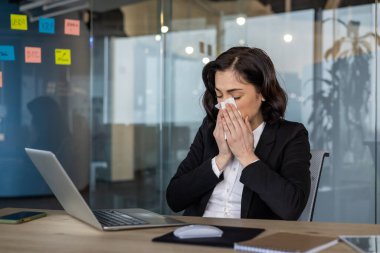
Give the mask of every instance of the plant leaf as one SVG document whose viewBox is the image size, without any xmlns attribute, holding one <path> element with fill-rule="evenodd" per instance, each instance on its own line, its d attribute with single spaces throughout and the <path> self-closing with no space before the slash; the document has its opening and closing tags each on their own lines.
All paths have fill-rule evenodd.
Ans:
<svg viewBox="0 0 380 253">
<path fill-rule="evenodd" d="M 367 41 L 366 40 L 362 40 L 360 44 L 365 48 L 366 48 L 368 53 L 370 53 L 372 50 L 371 44 Z"/>
</svg>

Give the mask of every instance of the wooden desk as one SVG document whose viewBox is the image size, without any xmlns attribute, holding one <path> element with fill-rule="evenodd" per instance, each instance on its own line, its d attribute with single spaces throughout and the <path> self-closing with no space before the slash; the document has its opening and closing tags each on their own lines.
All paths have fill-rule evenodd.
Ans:
<svg viewBox="0 0 380 253">
<path fill-rule="evenodd" d="M 231 249 L 211 247 L 194 246 L 166 243 L 152 243 L 151 239 L 174 230 L 174 227 L 132 230 L 128 230 L 113 232 L 102 232 L 79 221 L 66 214 L 64 211 L 59 211 L 41 210 L 47 212 L 49 216 L 39 219 L 18 225 L 0 224 L 0 252 L 48 252 L 52 253 L 69 252 L 83 252 L 87 253 L 100 252 L 121 252 L 158 253 L 163 252 L 167 253 L 176 252 L 184 253 L 221 252 L 236 252 Z M 191 223 L 219 225 L 264 228 L 268 230 L 261 235 L 266 235 L 274 232 L 283 231 L 326 235 L 335 236 L 342 234 L 380 234 L 380 225 L 366 224 L 350 224 L 307 222 L 273 221 L 264 220 L 232 219 L 223 219 L 192 217 L 181 217 L 176 218 Z M 355 252 L 341 242 L 335 246 L 324 251 L 326 252 Z M 0 210 L 0 215 L 6 214 L 21 210 L 19 209 L 6 208 Z"/>
</svg>

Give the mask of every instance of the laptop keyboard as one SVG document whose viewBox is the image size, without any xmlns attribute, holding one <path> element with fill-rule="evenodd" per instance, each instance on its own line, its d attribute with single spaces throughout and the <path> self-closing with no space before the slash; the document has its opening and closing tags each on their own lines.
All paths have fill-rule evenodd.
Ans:
<svg viewBox="0 0 380 253">
<path fill-rule="evenodd" d="M 147 222 L 133 217 L 123 213 L 113 210 L 95 210 L 93 212 L 96 217 L 101 224 L 105 226 L 111 227 L 118 226 L 123 226 L 136 225 L 147 224 Z"/>
</svg>

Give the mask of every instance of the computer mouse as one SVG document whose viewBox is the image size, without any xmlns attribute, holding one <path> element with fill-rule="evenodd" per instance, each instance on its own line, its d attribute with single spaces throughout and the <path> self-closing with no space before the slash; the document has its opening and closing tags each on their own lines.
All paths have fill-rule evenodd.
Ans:
<svg viewBox="0 0 380 253">
<path fill-rule="evenodd" d="M 220 237 L 222 236 L 223 232 L 222 230 L 216 227 L 208 225 L 188 225 L 176 229 L 173 234 L 180 239 L 197 238 Z"/>
</svg>

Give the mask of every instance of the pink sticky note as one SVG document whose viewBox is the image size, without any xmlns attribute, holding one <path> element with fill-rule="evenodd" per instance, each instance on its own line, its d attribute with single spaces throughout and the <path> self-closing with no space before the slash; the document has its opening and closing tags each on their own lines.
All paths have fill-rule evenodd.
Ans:
<svg viewBox="0 0 380 253">
<path fill-rule="evenodd" d="M 41 48 L 37 47 L 25 47 L 25 62 L 28 63 L 41 63 Z"/>
<path fill-rule="evenodd" d="M 0 88 L 4 87 L 3 86 L 2 73 L 1 71 L 0 73 Z"/>
<path fill-rule="evenodd" d="M 68 35 L 74 35 L 79 36 L 80 34 L 80 22 L 79 20 L 75 20 L 65 19 L 65 24 L 64 33 Z"/>
</svg>

